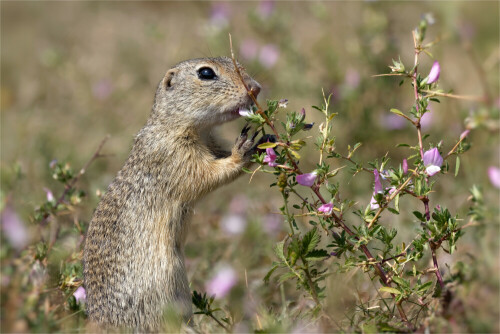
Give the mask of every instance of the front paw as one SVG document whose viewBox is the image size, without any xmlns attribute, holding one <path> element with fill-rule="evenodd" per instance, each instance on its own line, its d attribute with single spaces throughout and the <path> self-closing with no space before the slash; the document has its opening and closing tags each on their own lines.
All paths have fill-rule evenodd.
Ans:
<svg viewBox="0 0 500 334">
<path fill-rule="evenodd" d="M 248 161 L 253 153 L 255 152 L 254 146 L 254 142 L 255 136 L 248 138 L 248 133 L 251 127 L 249 126 L 245 126 L 242 131 L 238 138 L 237 138 L 232 150 L 233 155 L 241 157 L 242 160 Z"/>
</svg>

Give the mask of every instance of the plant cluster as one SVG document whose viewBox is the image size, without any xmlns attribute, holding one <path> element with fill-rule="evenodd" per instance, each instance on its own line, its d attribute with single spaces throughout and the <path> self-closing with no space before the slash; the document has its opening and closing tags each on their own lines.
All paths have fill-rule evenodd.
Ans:
<svg viewBox="0 0 500 334">
<path fill-rule="evenodd" d="M 258 146 L 261 150 L 252 157 L 258 168 L 247 173 L 265 172 L 275 177 L 270 186 L 281 193 L 284 202 L 280 210 L 289 228 L 289 233 L 274 249 L 276 260 L 263 280 L 270 282 L 275 280 L 279 284 L 292 280 L 298 289 L 307 293 L 315 303 L 311 313 L 328 321 L 334 321 L 322 310 L 326 296 L 323 282 L 326 276 L 337 271 L 343 273 L 356 269 L 364 270 L 369 281 L 378 282 L 378 299 L 368 306 L 360 305 L 365 315 L 364 324 L 366 330 L 412 331 L 418 329 L 426 318 L 435 312 L 443 312 L 444 300 L 453 298 L 453 277 L 443 277 L 439 259 L 441 253 L 453 254 L 464 229 L 478 221 L 474 209 L 470 209 L 471 220 L 466 224 L 459 224 L 460 219 L 442 204 L 432 203 L 432 193 L 437 191 L 441 174 L 450 174 L 450 159 L 455 157 L 454 174 L 456 178 L 460 167 L 460 156 L 471 147 L 467 139 L 470 130 L 465 128 L 452 147 L 445 148 L 442 141 L 428 142 L 429 135 L 422 132 L 421 119 L 428 112 L 430 103 L 439 103 L 442 97 L 461 98 L 438 89 L 440 63 L 435 61 L 429 74 L 424 77 L 419 71 L 419 58 L 423 52 L 431 57 L 430 49 L 436 42 L 424 43 L 428 22 L 427 16 L 413 32 L 415 56 L 412 66 L 405 66 L 401 60 L 393 60 L 390 73 L 379 75 L 400 78 L 400 85 L 407 83 L 415 103 L 404 111 L 393 108 L 390 112 L 402 117 L 414 127 L 416 140 L 413 144 L 401 143 L 396 146 L 406 150 L 407 157 L 403 161 L 392 163 L 389 154 L 366 163 L 355 160 L 355 152 L 362 144 L 347 145 L 347 150 L 339 149 L 340 143 L 332 133 L 332 124 L 337 114 L 330 110 L 331 98 L 323 93 L 323 105 L 312 107 L 323 115 L 324 121 L 316 127 L 306 121 L 306 111 L 287 112 L 282 121 L 279 117 L 287 106 L 287 100 L 269 100 L 263 108 L 254 98 L 256 105 L 250 110 L 241 110 L 240 114 L 265 135 L 271 134 L 271 140 Z M 335 160 L 346 163 L 352 175 L 365 172 L 373 175 L 374 186 L 366 189 L 372 197 L 365 207 L 342 195 L 343 179 L 338 175 L 341 168 L 333 168 Z M 394 242 L 400 228 L 390 223 L 394 216 L 412 209 L 411 199 L 421 203 L 421 209 L 413 211 L 415 230 L 413 238 L 400 244 Z M 301 151 L 305 148 L 317 151 L 318 159 L 315 170 L 304 170 L 301 166 Z M 317 128 L 318 134 L 313 143 L 308 143 L 308 137 L 310 128 Z M 474 198 L 480 197 L 478 188 L 472 188 Z M 298 220 L 308 221 L 302 227 Z M 357 219 L 353 219 L 347 213 L 353 213 Z M 426 263 L 432 257 L 432 266 Z"/>
</svg>

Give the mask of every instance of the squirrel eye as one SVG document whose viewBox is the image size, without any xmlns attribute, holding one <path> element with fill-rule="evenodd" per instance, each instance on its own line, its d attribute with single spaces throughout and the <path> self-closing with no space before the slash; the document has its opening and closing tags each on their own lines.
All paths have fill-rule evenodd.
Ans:
<svg viewBox="0 0 500 334">
<path fill-rule="evenodd" d="M 203 80 L 213 80 L 217 78 L 216 74 L 215 73 L 212 68 L 207 67 L 203 67 L 198 70 L 198 77 Z"/>
</svg>

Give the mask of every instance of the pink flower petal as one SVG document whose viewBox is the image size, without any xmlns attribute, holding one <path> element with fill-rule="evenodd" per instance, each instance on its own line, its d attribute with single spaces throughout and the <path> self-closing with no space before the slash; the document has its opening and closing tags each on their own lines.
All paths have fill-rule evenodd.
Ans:
<svg viewBox="0 0 500 334">
<path fill-rule="evenodd" d="M 426 167 L 426 173 L 430 176 L 432 176 L 440 172 L 441 170 L 442 169 L 438 166 L 434 165 L 429 165 L 431 166 Z"/>
<path fill-rule="evenodd" d="M 318 212 L 321 212 L 328 215 L 331 214 L 331 213 L 333 209 L 333 204 L 332 202 L 321 205 L 318 209 Z"/>
<path fill-rule="evenodd" d="M 428 167 L 431 166 L 436 166 L 441 167 L 443 162 L 443 159 L 440 154 L 437 148 L 433 148 L 425 152 L 423 158 L 424 166 Z"/>
<path fill-rule="evenodd" d="M 217 299 L 223 298 L 226 294 L 227 295 L 237 282 L 237 275 L 233 268 L 228 266 L 224 266 L 217 271 L 215 275 L 208 283 L 206 287 L 207 293 L 210 295 L 216 295 Z"/>
<path fill-rule="evenodd" d="M 383 187 L 380 180 L 380 175 L 379 171 L 375 169 L 373 172 L 374 174 L 374 180 L 375 178 L 374 187 L 374 193 L 384 192 L 383 191 Z"/>
<path fill-rule="evenodd" d="M 469 135 L 470 131 L 468 128 L 467 130 L 466 130 L 463 132 L 462 133 L 460 136 L 460 140 L 463 140 L 464 139 Z"/>
<path fill-rule="evenodd" d="M 28 244 L 29 240 L 28 230 L 25 224 L 11 206 L 7 204 L 1 214 L 1 223 L 4 234 L 8 241 L 15 249 L 20 250 L 24 248 Z"/>
<path fill-rule="evenodd" d="M 435 61 L 427 78 L 427 84 L 430 84 L 435 82 L 439 79 L 440 73 L 440 67 L 439 62 Z"/>
<path fill-rule="evenodd" d="M 260 62 L 264 67 L 269 68 L 273 67 L 275 65 L 279 58 L 280 53 L 278 47 L 272 44 L 268 44 L 264 46 L 263 46 L 261 50 L 260 49 L 259 60 Z"/>
<path fill-rule="evenodd" d="M 304 186 L 308 186 L 309 187 L 313 185 L 316 179 L 317 175 L 317 174 L 313 172 L 314 173 L 309 173 L 297 175 L 296 178 L 297 183 Z"/>
<path fill-rule="evenodd" d="M 494 167 L 492 166 L 488 168 L 488 174 L 491 184 L 497 188 L 500 188 L 500 168 Z"/>
<path fill-rule="evenodd" d="M 73 294 L 77 302 L 85 302 L 86 298 L 86 292 L 84 288 L 85 287 L 80 286 Z"/>
</svg>

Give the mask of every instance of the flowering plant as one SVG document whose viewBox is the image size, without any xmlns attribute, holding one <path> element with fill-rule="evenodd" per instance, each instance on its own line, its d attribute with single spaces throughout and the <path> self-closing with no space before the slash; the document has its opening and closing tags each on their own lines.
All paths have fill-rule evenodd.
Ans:
<svg viewBox="0 0 500 334">
<path fill-rule="evenodd" d="M 376 330 L 413 331 L 441 304 L 442 297 L 453 298 L 452 277 L 444 277 L 438 256 L 443 252 L 453 254 L 465 227 L 470 226 L 478 216 L 472 215 L 470 223 L 460 226 L 458 216 L 451 213 L 444 204 L 431 206 L 432 194 L 439 179 L 438 174 L 448 174 L 450 166 L 449 159 L 455 157 L 455 177 L 460 167 L 460 156 L 470 148 L 466 138 L 470 131 L 466 129 L 446 154 L 443 143 L 426 143 L 428 136 L 422 132 L 421 119 L 429 110 L 430 102 L 439 102 L 438 97 L 456 97 L 455 95 L 442 93 L 437 87 L 441 67 L 436 60 L 427 77 L 422 77 L 419 71 L 419 54 L 427 51 L 433 43 L 423 45 L 428 21 L 424 18 L 413 32 L 415 51 L 415 62 L 409 69 L 400 61 L 393 61 L 392 72 L 381 76 L 398 76 L 411 84 L 414 104 L 405 112 L 393 108 L 389 111 L 414 125 L 417 140 L 415 145 L 401 144 L 397 146 L 407 148 L 408 156 L 402 162 L 391 165 L 387 154 L 379 159 L 365 164 L 355 160 L 355 154 L 361 143 L 347 146 L 347 155 L 338 148 L 338 141 L 332 134 L 332 122 L 337 114 L 330 111 L 331 97 L 323 94 L 323 106 L 312 106 L 323 115 L 324 120 L 317 128 L 319 133 L 313 146 L 319 154 L 314 171 L 305 171 L 300 166 L 301 158 L 300 151 L 310 143 L 300 135 L 313 126 L 306 122 L 306 111 L 286 113 L 286 120 L 279 125 L 279 115 L 287 105 L 280 101 L 269 100 L 263 109 L 256 100 L 254 109 L 240 113 L 261 132 L 273 134 L 276 140 L 258 145 L 262 151 L 253 156 L 253 161 L 259 165 L 252 173 L 263 171 L 275 175 L 272 185 L 282 194 L 283 204 L 280 210 L 289 226 L 289 233 L 274 249 L 276 258 L 271 269 L 263 279 L 268 283 L 276 276 L 278 285 L 292 280 L 313 299 L 314 305 L 312 312 L 328 322 L 335 322 L 322 308 L 325 291 L 322 281 L 337 268 L 341 273 L 362 267 L 370 280 L 378 281 L 378 290 L 381 302 L 386 308 L 377 305 L 374 318 Z M 363 172 L 373 174 L 374 188 L 366 187 L 372 194 L 370 201 L 366 200 L 364 209 L 343 196 L 339 168 L 331 169 L 333 159 L 347 162 L 353 175 Z M 421 203 L 421 209 L 413 212 L 416 231 L 414 238 L 398 245 L 394 242 L 399 230 L 390 225 L 392 218 L 406 210 L 399 204 L 404 196 Z M 423 259 L 431 256 L 433 265 L 429 268 Z M 309 221 L 301 226 L 298 217 L 307 217 Z M 358 217 L 356 221 L 346 217 L 350 211 Z M 473 189 L 473 198 L 479 197 L 477 189 Z"/>
</svg>

